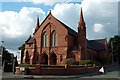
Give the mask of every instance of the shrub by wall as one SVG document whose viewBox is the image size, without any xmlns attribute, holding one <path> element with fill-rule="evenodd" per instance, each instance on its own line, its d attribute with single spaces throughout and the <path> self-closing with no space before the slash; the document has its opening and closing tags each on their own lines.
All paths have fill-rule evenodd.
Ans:
<svg viewBox="0 0 120 80">
<path fill-rule="evenodd" d="M 34 64 L 30 65 L 32 64 L 22 63 L 24 64 L 19 64 L 18 67 L 35 67 L 35 65 Z"/>
<path fill-rule="evenodd" d="M 78 63 L 74 58 L 68 58 L 65 60 L 65 64 L 72 65 L 79 65 L 79 61 Z"/>
<path fill-rule="evenodd" d="M 100 63 L 96 61 L 90 60 L 80 60 L 79 63 L 79 65 L 85 65 L 85 64 L 90 65 L 97 64 L 95 65 L 100 65 Z"/>
<path fill-rule="evenodd" d="M 64 68 L 66 66 L 62 65 L 41 65 L 43 64 L 39 65 L 42 67 L 40 68 Z"/>
</svg>

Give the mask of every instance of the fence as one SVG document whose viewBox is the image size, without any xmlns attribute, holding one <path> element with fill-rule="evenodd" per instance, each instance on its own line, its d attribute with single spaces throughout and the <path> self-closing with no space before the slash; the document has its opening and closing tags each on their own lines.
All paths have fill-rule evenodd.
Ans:
<svg viewBox="0 0 120 80">
<path fill-rule="evenodd" d="M 97 70 L 101 69 L 100 68 L 100 66 L 97 66 L 93 65 L 93 67 L 87 67 L 87 65 L 84 66 L 86 67 L 76 68 L 71 68 L 67 65 L 65 65 L 65 68 L 42 68 L 44 67 L 41 68 L 40 64 L 36 64 L 36 66 L 34 67 L 26 67 L 28 68 L 22 67 L 22 68 L 25 68 L 22 72 L 21 68 L 21 67 L 16 67 L 16 74 L 24 74 L 37 75 L 67 75 L 80 74 L 90 72 Z M 26 69 L 28 71 L 23 71 Z"/>
</svg>

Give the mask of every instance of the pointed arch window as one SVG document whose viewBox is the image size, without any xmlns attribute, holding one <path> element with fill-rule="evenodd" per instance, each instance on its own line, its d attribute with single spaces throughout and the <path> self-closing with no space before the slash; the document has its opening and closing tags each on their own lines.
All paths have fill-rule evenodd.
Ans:
<svg viewBox="0 0 120 80">
<path fill-rule="evenodd" d="M 48 36 L 46 32 L 43 34 L 43 47 L 48 47 Z"/>
<path fill-rule="evenodd" d="M 57 46 L 57 35 L 55 31 L 53 31 L 52 36 L 51 42 L 52 46 L 52 47 Z"/>
<path fill-rule="evenodd" d="M 60 57 L 60 61 L 62 64 L 62 54 Z"/>
</svg>

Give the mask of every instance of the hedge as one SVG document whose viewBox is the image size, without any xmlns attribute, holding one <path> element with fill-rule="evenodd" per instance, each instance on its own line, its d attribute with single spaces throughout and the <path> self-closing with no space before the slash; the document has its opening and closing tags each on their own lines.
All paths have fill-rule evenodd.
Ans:
<svg viewBox="0 0 120 80">
<path fill-rule="evenodd" d="M 19 64 L 18 67 L 35 67 L 35 64 L 30 65 L 32 64 L 22 63 L 24 64 Z"/>
<path fill-rule="evenodd" d="M 72 65 L 79 65 L 79 61 L 78 63 L 74 58 L 68 58 L 65 60 L 65 64 Z"/>
<path fill-rule="evenodd" d="M 5 66 L 5 72 L 12 72 L 13 68 L 13 64 L 11 63 L 6 63 Z"/>
<path fill-rule="evenodd" d="M 39 66 L 46 68 L 64 68 L 66 66 L 62 65 L 42 65 L 42 64 Z"/>
<path fill-rule="evenodd" d="M 57 68 L 64 68 L 64 64 L 63 66 L 59 65 L 41 65 L 43 64 L 39 65 L 42 67 L 49 68 L 54 68 L 52 67 Z M 18 67 L 35 67 L 35 64 L 30 65 L 32 64 L 22 63 L 24 64 L 19 64 Z"/>
<path fill-rule="evenodd" d="M 79 65 L 86 65 L 84 64 L 91 65 L 89 64 L 94 65 L 92 64 L 100 65 L 100 63 L 96 61 L 90 60 L 80 60 L 79 63 Z"/>
</svg>

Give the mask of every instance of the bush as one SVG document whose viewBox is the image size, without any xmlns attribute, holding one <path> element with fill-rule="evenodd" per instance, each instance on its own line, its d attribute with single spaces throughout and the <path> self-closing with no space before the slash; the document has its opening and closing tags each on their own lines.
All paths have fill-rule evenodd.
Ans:
<svg viewBox="0 0 120 80">
<path fill-rule="evenodd" d="M 34 64 L 30 65 L 32 64 L 22 63 L 24 64 L 19 64 L 18 67 L 35 67 L 35 65 Z"/>
<path fill-rule="evenodd" d="M 48 68 L 64 68 L 66 66 L 62 65 L 40 65 L 41 67 Z"/>
<path fill-rule="evenodd" d="M 104 65 L 105 64 L 107 64 L 107 60 L 106 57 L 102 56 L 98 56 L 94 58 L 96 59 L 96 61 Z"/>
<path fill-rule="evenodd" d="M 65 60 L 65 64 L 72 65 L 79 65 L 79 61 L 78 63 L 75 59 L 71 58 L 69 58 Z"/>
<path fill-rule="evenodd" d="M 71 65 L 70 68 L 78 68 L 85 67 L 85 65 Z"/>
<path fill-rule="evenodd" d="M 18 62 L 16 58 L 15 60 L 14 58 L 13 63 L 15 66 L 18 66 Z"/>
<path fill-rule="evenodd" d="M 12 72 L 13 68 L 13 64 L 11 63 L 6 62 L 5 65 L 5 72 Z"/>
<path fill-rule="evenodd" d="M 92 64 L 100 65 L 100 63 L 96 61 L 90 60 L 80 60 L 79 63 L 79 65 L 86 65 L 84 64 L 91 65 L 89 64 L 94 65 Z"/>
</svg>

